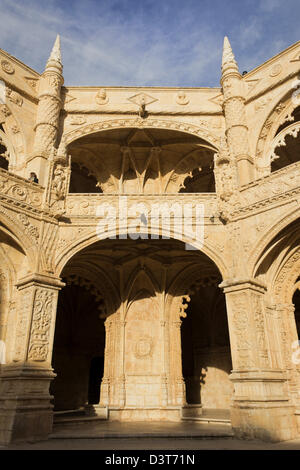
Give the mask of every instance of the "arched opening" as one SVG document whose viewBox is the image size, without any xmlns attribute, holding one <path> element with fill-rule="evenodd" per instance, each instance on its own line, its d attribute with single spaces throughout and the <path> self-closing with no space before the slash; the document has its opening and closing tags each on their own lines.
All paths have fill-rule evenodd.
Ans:
<svg viewBox="0 0 300 470">
<path fill-rule="evenodd" d="M 103 376 L 104 368 L 104 355 L 100 356 L 92 357 L 90 364 L 89 380 L 88 391 L 88 405 L 98 404 L 100 400 L 100 389 L 101 381 Z"/>
<path fill-rule="evenodd" d="M 182 187 L 179 192 L 184 193 L 206 193 L 215 192 L 215 181 L 213 169 L 210 161 L 205 167 L 201 168 L 197 168 L 193 170 L 191 176 L 189 176 L 185 179 Z"/>
<path fill-rule="evenodd" d="M 122 128 L 97 132 L 80 138 L 69 144 L 68 149 L 72 158 L 72 168 L 70 192 L 96 192 L 95 185 L 105 193 L 141 194 L 191 192 L 215 192 L 215 187 L 213 167 L 213 159 L 216 149 L 199 137 L 176 130 L 158 129 Z"/>
<path fill-rule="evenodd" d="M 17 281 L 28 273 L 29 269 L 28 259 L 24 250 L 20 245 L 17 238 L 6 225 L 1 223 L 0 238 L 0 369 L 2 364 L 12 363 L 16 360 L 20 360 L 18 346 L 21 341 L 24 334 L 24 326 L 20 327 L 19 315 L 16 299 L 18 295 L 15 285 Z"/>
<path fill-rule="evenodd" d="M 186 400 L 189 405 L 199 404 L 205 409 L 212 409 L 225 410 L 229 409 L 233 391 L 233 386 L 229 378 L 232 368 L 228 326 L 225 298 L 224 294 L 218 286 L 218 279 L 212 280 L 204 279 L 199 286 L 195 285 L 186 311 L 187 315 L 183 320 L 182 329 L 182 359 L 183 375 L 186 387 Z"/>
<path fill-rule="evenodd" d="M 66 284 L 59 294 L 54 343 L 53 366 L 57 376 L 52 383 L 50 391 L 54 398 L 54 411 L 77 410 L 83 408 L 88 404 L 93 404 L 97 398 L 99 403 L 100 383 L 102 379 L 105 343 L 104 322 L 100 317 L 103 309 L 103 302 L 94 286 L 84 278 L 70 275 L 62 279 Z"/>
<path fill-rule="evenodd" d="M 71 167 L 71 172 L 69 192 L 72 193 L 101 193 L 103 192 L 96 179 L 93 174 L 91 174 L 87 168 L 75 162 L 72 162 Z"/>
<path fill-rule="evenodd" d="M 207 255 L 197 250 L 187 250 L 183 242 L 172 239 L 151 239 L 149 234 L 148 239 L 130 239 L 100 240 L 84 248 L 72 257 L 62 271 L 67 283 L 73 278 L 82 287 L 67 285 L 60 294 L 55 335 L 53 364 L 57 377 L 52 384 L 56 410 L 75 409 L 88 403 L 98 410 L 108 407 L 110 418 L 118 420 L 151 420 L 155 419 L 180 420 L 180 406 L 200 401 L 206 407 L 222 409 L 229 407 L 229 396 L 232 392 L 228 378 L 231 366 L 225 303 L 224 296 L 218 287 L 221 280 L 220 272 L 215 264 Z M 180 315 L 183 299 L 191 296 L 187 317 L 181 322 Z M 189 354 L 191 343 L 194 367 L 190 370 Z M 92 292 L 99 301 L 99 305 L 89 297 Z M 206 367 L 208 371 L 206 376 L 202 373 Z M 187 385 L 185 394 L 183 377 Z M 89 294 L 83 289 L 89 286 Z M 105 340 L 103 318 L 105 318 Z M 199 381 L 195 384 L 197 373 Z"/>
<path fill-rule="evenodd" d="M 1 144 L 1 137 L 0 140 L 0 168 L 7 170 L 8 170 L 9 162 L 9 155 L 8 151 L 6 147 L 2 142 Z"/>
<path fill-rule="evenodd" d="M 299 287 L 295 292 L 293 296 L 293 300 L 292 301 L 294 305 L 295 309 L 295 319 L 298 337 L 299 341 L 300 339 L 300 292 Z"/>
<path fill-rule="evenodd" d="M 300 133 L 300 105 L 291 113 L 291 118 L 286 122 L 279 127 L 276 133 L 275 139 L 277 135 L 279 140 L 279 141 L 277 146 L 275 146 L 271 160 L 271 173 L 299 161 Z M 279 139 L 279 133 L 282 138 Z"/>
</svg>

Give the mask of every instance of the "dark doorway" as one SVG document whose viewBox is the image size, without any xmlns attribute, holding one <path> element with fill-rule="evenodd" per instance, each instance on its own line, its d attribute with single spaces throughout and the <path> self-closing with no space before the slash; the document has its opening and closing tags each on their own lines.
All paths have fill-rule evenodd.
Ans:
<svg viewBox="0 0 300 470">
<path fill-rule="evenodd" d="M 91 361 L 89 378 L 88 399 L 88 404 L 98 404 L 100 400 L 100 387 L 104 369 L 104 356 L 94 357 Z"/>
<path fill-rule="evenodd" d="M 186 311 L 187 317 L 183 319 L 181 330 L 182 346 L 182 363 L 183 375 L 186 386 L 186 399 L 188 404 L 201 404 L 204 408 L 217 409 L 229 409 L 233 390 L 229 377 L 232 367 L 225 297 L 222 291 L 216 286 L 211 285 L 200 287 L 192 296 Z"/>
</svg>

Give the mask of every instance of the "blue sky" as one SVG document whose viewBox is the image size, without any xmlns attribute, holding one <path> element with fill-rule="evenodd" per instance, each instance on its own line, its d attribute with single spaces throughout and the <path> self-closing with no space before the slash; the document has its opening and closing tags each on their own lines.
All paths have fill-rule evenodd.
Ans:
<svg viewBox="0 0 300 470">
<path fill-rule="evenodd" d="M 61 34 L 65 84 L 71 86 L 192 86 L 219 86 L 223 36 L 228 35 L 241 71 L 250 70 L 299 40 L 300 0 L 118 0 L 0 0 L 0 47 L 39 72 L 43 70 L 57 33 Z"/>
</svg>

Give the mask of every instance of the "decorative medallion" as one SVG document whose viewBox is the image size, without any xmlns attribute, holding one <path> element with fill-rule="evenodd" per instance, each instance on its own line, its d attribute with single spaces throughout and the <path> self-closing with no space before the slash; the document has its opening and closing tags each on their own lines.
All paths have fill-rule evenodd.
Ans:
<svg viewBox="0 0 300 470">
<path fill-rule="evenodd" d="M 177 93 L 176 100 L 177 104 L 182 105 L 186 105 L 188 104 L 190 100 L 189 99 L 183 90 L 181 90 Z"/>
<path fill-rule="evenodd" d="M 98 105 L 104 105 L 108 103 L 109 99 L 107 96 L 106 90 L 103 88 L 101 89 L 100 89 L 96 95 L 95 100 Z"/>
<path fill-rule="evenodd" d="M 153 348 L 153 341 L 151 337 L 147 336 L 143 336 L 136 342 L 134 351 L 135 355 L 135 357 L 139 358 L 143 358 L 149 356 L 151 356 Z"/>
<path fill-rule="evenodd" d="M 2 60 L 1 63 L 1 67 L 3 71 L 9 74 L 13 74 L 15 71 L 15 70 L 11 63 L 6 60 Z"/>
<path fill-rule="evenodd" d="M 269 77 L 274 77 L 278 75 L 282 72 L 283 69 L 281 64 L 277 63 L 279 64 L 276 64 L 272 67 L 269 75 L 271 76 Z"/>
</svg>

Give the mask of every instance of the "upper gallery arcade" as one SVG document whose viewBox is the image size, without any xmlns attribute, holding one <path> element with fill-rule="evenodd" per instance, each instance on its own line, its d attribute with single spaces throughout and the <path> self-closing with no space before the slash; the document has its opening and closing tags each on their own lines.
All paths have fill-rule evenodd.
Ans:
<svg viewBox="0 0 300 470">
<path fill-rule="evenodd" d="M 299 276 L 300 272 L 299 178 L 300 118 L 300 41 L 253 70 L 241 75 L 227 36 L 224 40 L 220 88 L 106 87 L 70 87 L 64 84 L 59 35 L 41 75 L 0 49 L 0 219 L 0 444 L 17 440 L 46 438 L 52 432 L 54 412 L 83 408 L 109 420 L 172 420 L 201 416 L 204 408 L 230 411 L 231 427 L 237 436 L 277 440 L 292 439 L 300 434 L 300 393 L 298 345 L 300 318 Z M 179 236 L 176 214 L 170 209 L 170 230 L 162 223 L 153 229 L 145 215 L 155 204 L 203 206 L 203 243 L 198 244 L 187 235 Z M 143 214 L 128 213 L 109 238 L 99 227 L 99 204 L 105 204 L 119 217 L 121 195 L 130 206 L 143 207 Z M 128 237 L 128 226 L 139 219 L 139 237 Z M 190 221 L 191 233 L 198 222 L 193 214 Z"/>
</svg>

